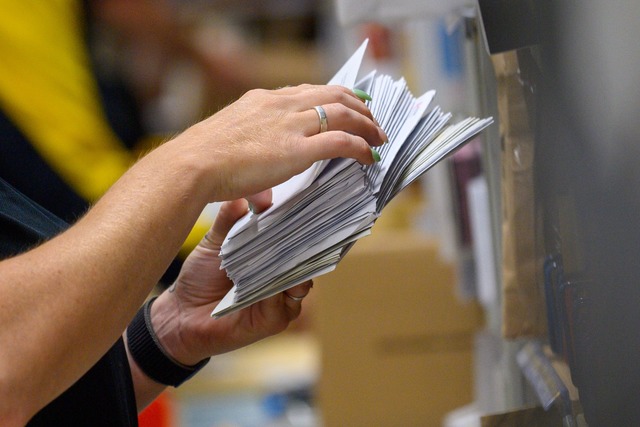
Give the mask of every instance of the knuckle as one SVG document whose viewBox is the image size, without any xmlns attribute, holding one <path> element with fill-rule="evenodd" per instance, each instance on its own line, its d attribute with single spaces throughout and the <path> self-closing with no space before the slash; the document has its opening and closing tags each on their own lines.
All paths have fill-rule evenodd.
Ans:
<svg viewBox="0 0 640 427">
<path fill-rule="evenodd" d="M 342 152 L 351 147 L 352 144 L 350 135 L 344 132 L 336 132 L 335 137 L 335 144 L 336 148 Z"/>
<path fill-rule="evenodd" d="M 348 89 L 342 86 L 336 86 L 337 90 L 336 94 L 337 100 L 340 103 L 344 105 L 349 103 L 353 100 L 351 95 L 348 93 Z"/>
<path fill-rule="evenodd" d="M 350 119 L 351 115 L 353 111 L 344 105 L 340 103 L 331 103 L 324 107 L 327 114 L 331 113 L 331 118 L 338 121 L 342 122 Z"/>
<path fill-rule="evenodd" d="M 245 98 L 249 98 L 260 97 L 266 95 L 267 92 L 269 92 L 268 90 L 260 88 L 255 88 L 247 91 L 242 97 Z"/>
<path fill-rule="evenodd" d="M 274 105 L 277 98 L 278 97 L 272 96 L 272 91 L 265 89 L 260 88 L 256 88 L 248 91 L 239 99 L 242 101 L 248 103 L 256 107 L 263 108 L 268 108 Z"/>
<path fill-rule="evenodd" d="M 348 96 L 345 90 L 347 89 L 342 86 L 334 85 L 329 85 L 325 86 L 323 90 L 330 96 L 333 102 L 342 103 L 346 102 Z"/>
</svg>

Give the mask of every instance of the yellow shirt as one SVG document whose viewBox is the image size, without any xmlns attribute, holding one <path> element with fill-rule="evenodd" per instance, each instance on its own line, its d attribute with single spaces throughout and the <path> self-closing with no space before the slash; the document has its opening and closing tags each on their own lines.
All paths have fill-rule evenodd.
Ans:
<svg viewBox="0 0 640 427">
<path fill-rule="evenodd" d="M 81 2 L 76 0 L 1 0 L 0 22 L 0 106 L 31 142 L 34 147 L 59 175 L 86 200 L 94 201 L 127 170 L 133 160 L 131 154 L 110 128 L 100 102 L 97 84 L 93 75 L 84 36 L 83 11 Z"/>
<path fill-rule="evenodd" d="M 95 201 L 129 168 L 135 159 L 111 129 L 102 106 L 97 83 L 93 74 L 84 32 L 84 13 L 82 2 L 77 0 L 0 0 L 0 107 L 29 140 L 45 161 L 80 195 L 88 201 Z M 198 222 L 183 247 L 183 255 L 194 247 L 207 230 L 208 224 Z"/>
</svg>

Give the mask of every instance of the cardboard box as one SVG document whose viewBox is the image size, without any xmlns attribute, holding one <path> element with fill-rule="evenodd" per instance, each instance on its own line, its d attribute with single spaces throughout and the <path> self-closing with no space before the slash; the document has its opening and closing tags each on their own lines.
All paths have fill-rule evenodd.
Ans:
<svg viewBox="0 0 640 427">
<path fill-rule="evenodd" d="M 321 367 L 318 388 L 318 405 L 323 426 L 439 426 L 446 413 L 473 400 L 472 368 L 473 336 L 482 324 L 482 311 L 476 303 L 462 303 L 455 295 L 454 268 L 439 259 L 437 244 L 408 232 L 379 232 L 372 235 L 359 241 L 334 272 L 315 279 L 313 323 L 319 337 L 321 353 Z"/>
</svg>

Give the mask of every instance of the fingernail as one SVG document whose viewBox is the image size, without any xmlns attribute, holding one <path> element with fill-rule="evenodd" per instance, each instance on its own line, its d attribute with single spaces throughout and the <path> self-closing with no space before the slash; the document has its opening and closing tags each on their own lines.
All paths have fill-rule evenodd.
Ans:
<svg viewBox="0 0 640 427">
<path fill-rule="evenodd" d="M 375 162 L 379 162 L 381 159 L 380 154 L 373 148 L 371 148 L 371 150 L 372 156 Z"/>
<path fill-rule="evenodd" d="M 354 94 L 358 97 L 363 101 L 371 101 L 372 99 L 370 95 L 363 91 L 359 89 L 353 89 Z"/>
<path fill-rule="evenodd" d="M 380 130 L 383 136 L 383 144 L 385 144 L 389 142 L 388 137 L 384 131 L 380 128 Z"/>
</svg>

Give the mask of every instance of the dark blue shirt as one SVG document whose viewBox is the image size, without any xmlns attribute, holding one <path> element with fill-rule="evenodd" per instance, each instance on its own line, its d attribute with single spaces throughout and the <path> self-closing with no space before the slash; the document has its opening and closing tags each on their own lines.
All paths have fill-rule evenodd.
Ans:
<svg viewBox="0 0 640 427">
<path fill-rule="evenodd" d="M 80 379 L 61 395 L 35 415 L 27 426 L 89 426 L 94 427 L 137 426 L 137 411 L 132 380 L 124 345 L 121 337 L 108 352 Z M 58 234 L 66 228 L 67 224 L 18 192 L 0 178 L 0 258 L 3 259 L 21 253 Z M 55 366 L 51 366 L 51 375 L 56 375 Z"/>
</svg>

